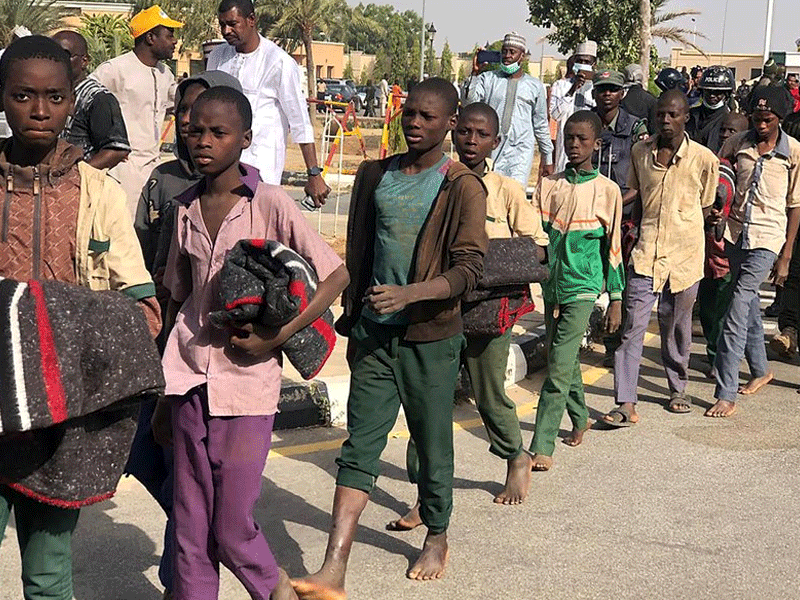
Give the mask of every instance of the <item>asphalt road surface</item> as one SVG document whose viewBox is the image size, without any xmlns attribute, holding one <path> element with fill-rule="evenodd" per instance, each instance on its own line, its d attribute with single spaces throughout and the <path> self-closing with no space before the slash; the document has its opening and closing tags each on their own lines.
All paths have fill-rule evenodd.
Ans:
<svg viewBox="0 0 800 600">
<path fill-rule="evenodd" d="M 690 415 L 674 415 L 663 409 L 666 388 L 658 357 L 658 337 L 648 337 L 640 389 L 642 421 L 633 428 L 617 430 L 592 429 L 578 449 L 558 444 L 550 473 L 535 473 L 529 501 L 515 508 L 491 503 L 504 473 L 504 464 L 487 452 L 486 438 L 473 405 L 457 408 L 455 506 L 450 532 L 451 554 L 446 577 L 438 582 L 412 582 L 403 577 L 423 540 L 424 532 L 389 533 L 383 527 L 412 501 L 415 492 L 405 480 L 404 459 L 407 433 L 400 420 L 383 456 L 383 474 L 365 512 L 351 558 L 347 586 L 351 600 L 458 599 L 672 599 L 788 599 L 800 597 L 800 449 L 800 396 L 794 391 L 800 378 L 796 363 L 772 362 L 776 380 L 755 397 L 741 400 L 736 416 L 721 421 L 703 417 L 702 410 L 709 405 L 714 386 L 701 372 L 692 369 L 689 390 L 697 403 Z M 334 480 L 334 458 L 345 433 L 340 429 L 318 429 L 279 433 L 266 468 L 257 516 L 279 562 L 295 577 L 319 567 L 326 543 Z M 157 600 L 162 597 L 156 574 L 164 521 L 160 508 L 134 480 L 125 479 L 115 499 L 83 510 L 74 540 L 75 599 L 80 600 Z M 600 355 L 584 356 L 587 400 L 595 417 L 613 406 L 611 374 L 597 365 Z M 18 554 L 12 524 L 0 549 L 0 599 L 20 598 Z M 541 373 L 509 391 L 519 407 L 525 442 L 530 442 Z M 219 598 L 227 600 L 248 599 L 243 587 L 226 570 Z M 700 368 L 702 347 L 695 343 L 692 367 Z"/>
</svg>

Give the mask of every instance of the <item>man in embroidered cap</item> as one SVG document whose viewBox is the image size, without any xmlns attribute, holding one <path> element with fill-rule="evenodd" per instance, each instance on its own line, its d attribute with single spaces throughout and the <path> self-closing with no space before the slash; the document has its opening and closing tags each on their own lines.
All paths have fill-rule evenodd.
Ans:
<svg viewBox="0 0 800 600">
<path fill-rule="evenodd" d="M 168 17 L 157 4 L 134 15 L 129 24 L 134 41 L 133 50 L 100 64 L 90 76 L 98 81 L 117 97 L 125 123 L 131 150 L 126 160 L 111 169 L 110 174 L 120 182 L 126 194 L 130 213 L 133 220 L 142 188 L 149 175 L 160 159 L 161 132 L 168 108 L 173 105 L 176 86 L 175 77 L 163 61 L 172 58 L 176 45 L 174 30 L 184 25 Z"/>
<path fill-rule="evenodd" d="M 565 77 L 553 83 L 550 94 L 550 115 L 558 125 L 555 148 L 555 172 L 564 171 L 567 161 L 563 138 L 564 125 L 569 117 L 577 110 L 588 110 L 594 107 L 595 103 L 592 93 L 593 86 L 592 82 L 593 72 L 597 59 L 597 42 L 586 40 L 577 46 L 576 50 L 567 62 L 567 73 Z"/>
<path fill-rule="evenodd" d="M 477 52 L 474 58 L 472 75 L 468 83 L 466 104 L 480 101 L 489 104 L 499 114 L 501 142 L 492 155 L 494 170 L 502 175 L 515 179 L 527 188 L 533 162 L 534 144 L 538 145 L 541 156 L 540 169 L 541 175 L 553 174 L 552 156 L 553 146 L 550 134 L 547 114 L 546 91 L 540 80 L 524 72 L 520 67 L 527 50 L 525 38 L 513 31 L 504 37 L 501 53 L 502 61 L 497 70 L 480 72 L 482 65 L 477 64 Z"/>
</svg>

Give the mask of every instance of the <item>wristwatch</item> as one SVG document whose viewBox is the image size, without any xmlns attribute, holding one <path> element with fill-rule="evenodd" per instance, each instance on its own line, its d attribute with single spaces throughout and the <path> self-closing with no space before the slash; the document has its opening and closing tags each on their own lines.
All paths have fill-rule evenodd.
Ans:
<svg viewBox="0 0 800 600">
<path fill-rule="evenodd" d="M 307 175 L 310 177 L 321 175 L 323 171 L 323 169 L 318 166 L 315 166 L 308 169 L 307 170 Z"/>
</svg>

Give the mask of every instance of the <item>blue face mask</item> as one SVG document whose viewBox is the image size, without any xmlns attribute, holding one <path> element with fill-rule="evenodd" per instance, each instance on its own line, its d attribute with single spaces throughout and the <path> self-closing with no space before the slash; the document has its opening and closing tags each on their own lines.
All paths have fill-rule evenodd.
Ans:
<svg viewBox="0 0 800 600">
<path fill-rule="evenodd" d="M 521 67 L 520 62 L 516 62 L 511 64 L 506 65 L 501 63 L 500 68 L 501 72 L 508 76 L 515 74 Z"/>
</svg>

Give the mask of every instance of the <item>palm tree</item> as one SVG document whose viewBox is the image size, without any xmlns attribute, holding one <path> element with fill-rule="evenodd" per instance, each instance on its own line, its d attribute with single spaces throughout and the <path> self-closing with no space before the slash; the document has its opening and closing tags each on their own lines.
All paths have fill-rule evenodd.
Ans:
<svg viewBox="0 0 800 600">
<path fill-rule="evenodd" d="M 332 0 L 277 0 L 262 4 L 259 8 L 259 25 L 269 38 L 276 39 L 289 53 L 298 46 L 298 40 L 303 45 L 306 57 L 308 94 L 312 97 L 316 89 L 316 75 L 312 47 L 313 37 L 316 32 L 327 23 L 330 16 L 333 4 Z"/>
<path fill-rule="evenodd" d="M 183 27 L 175 30 L 175 36 L 180 42 L 180 51 L 200 49 L 202 42 L 219 37 L 219 32 L 217 16 L 217 8 L 220 0 L 135 0 L 132 15 L 155 4 L 159 5 L 170 17 L 183 23 Z"/>
<path fill-rule="evenodd" d="M 0 0 L 0 39 L 4 47 L 11 42 L 12 31 L 16 26 L 21 25 L 26 26 L 33 34 L 47 34 L 62 27 L 62 19 L 66 14 L 64 9 L 55 5 L 56 0 Z"/>
<path fill-rule="evenodd" d="M 683 27 L 673 24 L 674 21 L 700 14 L 700 10 L 689 8 L 671 11 L 667 11 L 665 6 L 673 0 L 639 0 L 640 28 L 640 63 L 645 73 L 649 73 L 650 51 L 653 37 L 668 42 L 676 43 L 686 46 L 690 46 L 702 54 L 706 54 L 693 41 L 694 36 L 706 38 L 704 34 L 689 30 Z M 649 22 L 649 27 L 643 25 Z"/>
<path fill-rule="evenodd" d="M 90 72 L 103 62 L 130 50 L 134 46 L 127 18 L 121 15 L 105 15 L 82 15 L 79 31 L 86 39 L 90 61 L 89 67 Z"/>
</svg>

